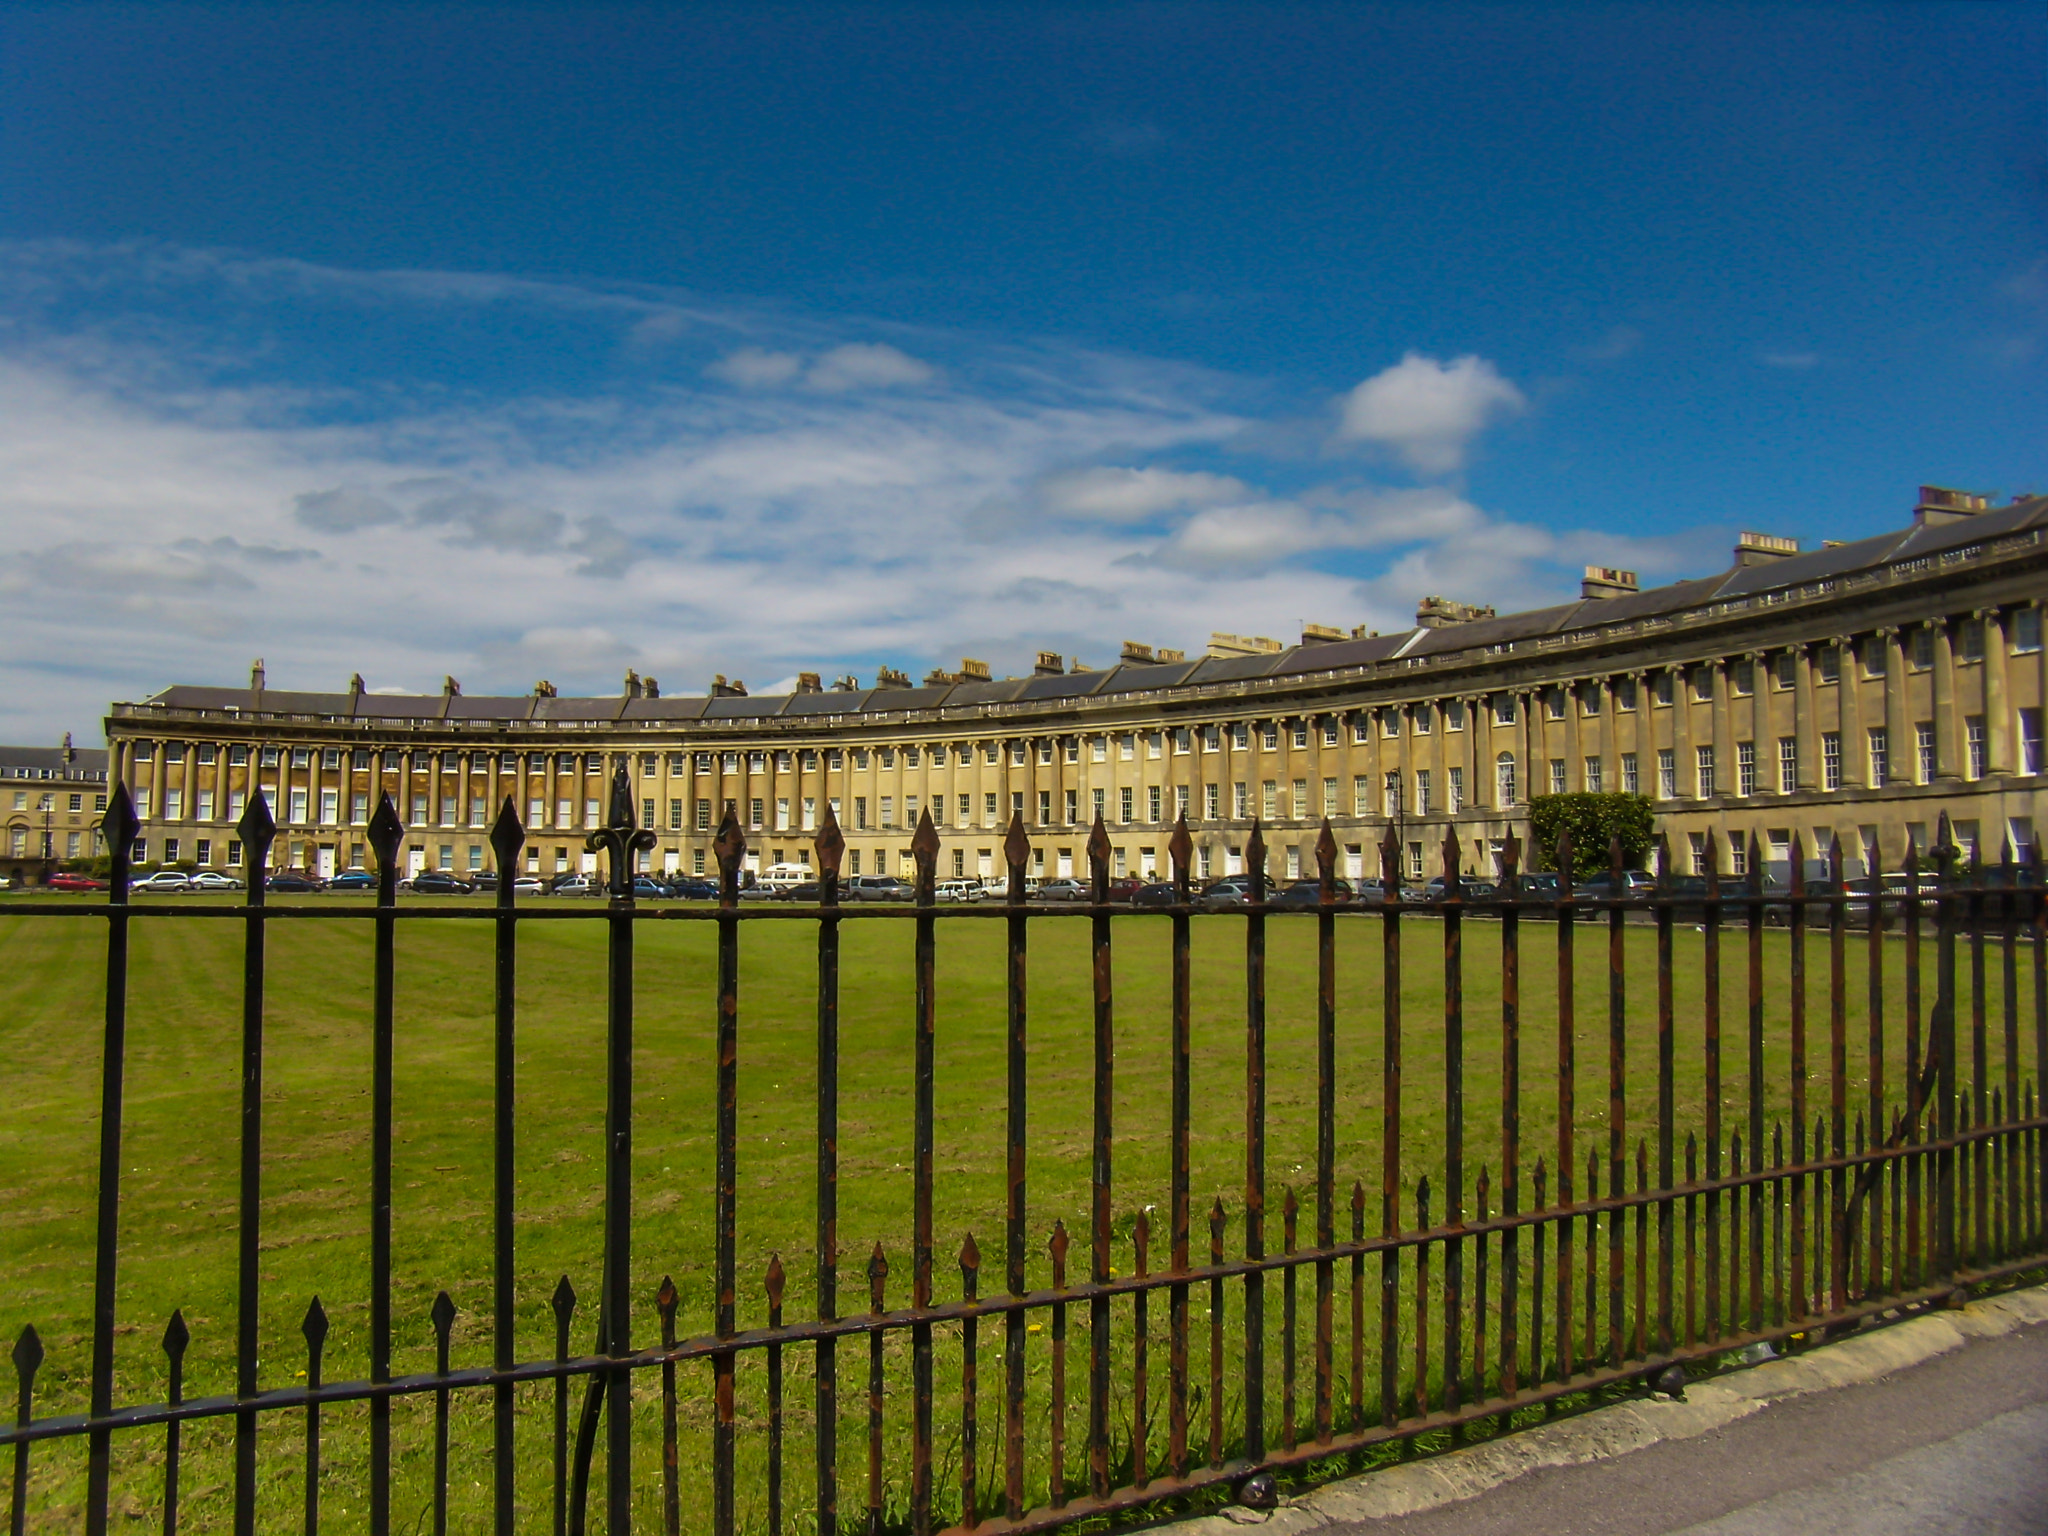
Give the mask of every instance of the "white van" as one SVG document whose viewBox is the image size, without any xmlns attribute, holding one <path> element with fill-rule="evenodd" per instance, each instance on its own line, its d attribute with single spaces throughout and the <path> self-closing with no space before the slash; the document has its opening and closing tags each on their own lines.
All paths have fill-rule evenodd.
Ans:
<svg viewBox="0 0 2048 1536">
<path fill-rule="evenodd" d="M 790 863 L 778 863 L 769 866 L 756 877 L 760 885 L 777 890 L 790 888 L 804 883 L 814 878 L 814 872 L 809 866 Z"/>
</svg>

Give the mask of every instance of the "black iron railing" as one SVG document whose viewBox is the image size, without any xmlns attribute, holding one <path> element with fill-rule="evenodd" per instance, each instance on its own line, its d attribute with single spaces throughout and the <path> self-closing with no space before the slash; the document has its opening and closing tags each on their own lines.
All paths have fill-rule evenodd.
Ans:
<svg viewBox="0 0 2048 1536">
<path fill-rule="evenodd" d="M 322 1523 L 323 1411 L 368 1405 L 367 1528 L 381 1536 L 393 1522 L 393 1403 L 432 1403 L 432 1529 L 449 1528 L 451 1403 L 488 1399 L 491 1527 L 583 1532 L 593 1502 L 608 1532 L 631 1530 L 652 1412 L 633 1387 L 659 1393 L 661 1526 L 678 1532 L 687 1482 L 703 1477 L 712 1529 L 1032 1531 L 1220 1487 L 1258 1502 L 1262 1475 L 1537 1407 L 1764 1342 L 1816 1336 L 2041 1264 L 2048 1185 L 2032 1070 L 2048 1059 L 2048 933 L 2037 854 L 1988 867 L 1949 846 L 1906 851 L 1903 886 L 1844 884 L 1838 845 L 1820 882 L 1794 843 L 1788 892 L 1723 881 L 1711 842 L 1704 888 L 1601 900 L 1521 881 L 1513 842 L 1488 896 L 1466 899 L 1456 839 L 1445 844 L 1446 896 L 1423 907 L 1402 897 L 1396 840 L 1382 848 L 1384 899 L 1340 899 L 1333 834 L 1320 838 L 1321 905 L 1301 913 L 1268 906 L 1260 832 L 1248 839 L 1251 903 L 1228 920 L 1244 933 L 1242 1205 L 1194 1208 L 1191 840 L 1183 823 L 1170 844 L 1175 903 L 1146 913 L 1107 902 L 1111 848 L 1099 821 L 1088 843 L 1094 902 L 1064 910 L 1026 905 L 1024 829 L 1009 829 L 1007 905 L 939 908 L 933 899 L 940 840 L 928 817 L 917 828 L 915 906 L 841 908 L 835 893 L 844 840 L 830 820 L 815 842 L 823 900 L 815 908 L 740 904 L 745 837 L 729 813 L 715 843 L 723 893 L 715 909 L 644 908 L 631 896 L 635 854 L 650 847 L 622 769 L 593 849 L 608 855 L 610 902 L 571 913 L 521 906 L 512 886 L 525 836 L 509 800 L 491 834 L 500 876 L 495 907 L 401 907 L 395 887 L 403 829 L 388 797 L 369 828 L 382 876 L 372 910 L 269 906 L 262 876 L 275 828 L 260 796 L 239 826 L 251 880 L 241 909 L 131 908 L 127 853 L 138 827 L 119 787 L 106 820 L 114 877 L 105 907 L 18 906 L 38 918 L 98 916 L 109 935 L 89 1398 L 84 1413 L 36 1414 L 43 1346 L 31 1327 L 17 1341 L 11 1529 L 24 1531 L 38 1443 L 86 1441 L 85 1529 L 107 1531 L 116 1438 L 161 1437 L 161 1529 L 180 1526 L 181 1432 L 200 1419 L 232 1421 L 234 1529 L 255 1532 L 264 1457 L 301 1457 L 306 1532 Z M 185 1317 L 169 1320 L 162 1400 L 120 1405 L 113 1391 L 129 934 L 137 916 L 237 918 L 245 925 L 234 1393 L 184 1396 Z M 368 1377 L 325 1380 L 326 1318 L 316 1299 L 305 1314 L 304 1383 L 282 1386 L 258 1369 L 266 933 L 279 918 L 351 918 L 373 924 Z M 422 916 L 490 924 L 495 934 L 492 1362 L 452 1367 L 449 1293 L 434 1302 L 435 1370 L 394 1375 L 392 1249 L 395 951 L 399 924 Z M 554 1353 L 522 1361 L 514 1349 L 516 958 L 522 923 L 545 916 L 607 925 L 603 1250 L 593 1351 L 571 1352 L 578 1296 L 565 1275 L 553 1293 Z M 713 1308 L 709 1333 L 678 1338 L 676 1287 L 632 1294 L 635 933 L 646 921 L 705 921 L 717 928 Z M 815 1315 L 786 1318 L 781 1260 L 742 1298 L 738 1246 L 741 933 L 762 919 L 816 925 Z M 914 1113 L 908 1252 L 844 1255 L 838 1227 L 840 944 L 849 919 L 914 925 Z M 938 925 L 976 919 L 1006 925 L 1005 1202 L 999 1273 L 988 1278 L 974 1237 L 943 1256 L 934 1217 Z M 1088 924 L 1092 1012 L 1089 1201 L 1080 1257 L 1063 1222 L 1049 1232 L 1050 1286 L 1031 1287 L 1037 1242 L 1027 1192 L 1027 930 L 1046 921 Z M 1116 1183 L 1114 939 L 1150 922 L 1170 949 L 1169 1187 L 1130 1193 Z M 1313 1230 L 1292 1187 L 1268 1221 L 1267 929 L 1276 920 L 1315 925 Z M 1499 1055 L 1477 1176 L 1469 1158 L 1464 931 L 1477 918 L 1499 925 Z M 1407 1144 L 1403 1051 L 1415 1044 L 1403 968 L 1420 918 L 1442 937 L 1427 1042 L 1441 1051 L 1442 1119 L 1426 1147 Z M 1606 1097 L 1592 1114 L 1580 1105 L 1575 945 L 1605 946 Z M 1531 936 L 1555 948 L 1555 1063 L 1523 1060 L 1523 959 Z M 1379 1100 L 1379 1170 L 1339 1169 L 1339 1094 Z M 1337 925 L 1376 924 L 1382 940 L 1378 997 L 1342 991 Z M 1675 1019 L 1700 1022 L 1697 1122 L 1681 1123 Z M 1654 945 L 1654 1030 L 1633 1020 L 1626 957 Z M 1530 1076 L 1555 1076 L 1540 1094 L 1555 1144 L 1531 1163 L 1522 1128 Z M 1655 1103 L 1632 1123 L 1630 1050 L 1655 1041 Z M 679 1451 L 692 1398 L 708 1401 L 708 1459 L 690 1472 Z M 1378 1082 L 1340 1076 L 1339 1038 L 1362 1045 L 1378 1025 Z M 544 1451 L 550 1509 L 520 1506 L 521 1459 Z M 1676 998 L 1675 947 L 1697 932 L 1700 995 Z M 1737 1018 L 1747 1082 L 1724 1082 L 1724 1012 Z M 521 1430 L 515 1395 L 552 1394 L 550 1428 Z M 1765 1074 L 1782 1043 L 1790 1146 Z M 1766 946 L 1784 946 L 1785 983 L 1766 985 Z M 840 1292 L 849 1257 L 866 1291 Z"/>
</svg>

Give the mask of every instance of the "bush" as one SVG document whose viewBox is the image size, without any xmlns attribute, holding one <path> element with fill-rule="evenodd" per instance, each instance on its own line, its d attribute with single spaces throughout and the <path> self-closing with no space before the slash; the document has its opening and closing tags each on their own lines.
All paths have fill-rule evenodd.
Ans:
<svg viewBox="0 0 2048 1536">
<path fill-rule="evenodd" d="M 1618 793 L 1582 793 L 1533 797 L 1529 806 L 1530 821 L 1544 869 L 1557 869 L 1557 848 L 1560 837 L 1569 832 L 1574 879 L 1582 879 L 1610 866 L 1610 841 L 1619 836 L 1625 868 L 1643 868 L 1654 843 L 1652 802 L 1644 796 Z"/>
</svg>

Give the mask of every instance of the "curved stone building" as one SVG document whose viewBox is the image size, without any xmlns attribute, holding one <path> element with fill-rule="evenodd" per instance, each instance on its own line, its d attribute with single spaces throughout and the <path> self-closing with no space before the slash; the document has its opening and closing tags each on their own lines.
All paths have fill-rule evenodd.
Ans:
<svg viewBox="0 0 2048 1536">
<path fill-rule="evenodd" d="M 2048 593 L 2048 496 L 1991 509 L 1980 496 L 1927 487 L 1907 528 L 1803 553 L 1789 540 L 1744 534 L 1726 571 L 1643 591 L 1631 572 L 1589 567 L 1580 600 L 1510 616 L 1431 597 L 1413 629 L 1388 635 L 1311 628 L 1298 646 L 1220 635 L 1197 660 L 1132 644 L 1116 667 L 1070 671 L 1048 653 L 1030 678 L 993 679 L 975 662 L 914 687 L 902 674 L 757 698 L 721 678 L 708 696 L 675 697 L 630 674 L 620 697 L 566 698 L 543 682 L 527 697 L 415 696 L 268 689 L 260 662 L 247 689 L 181 685 L 113 709 L 106 726 L 115 771 L 135 793 L 148 858 L 233 868 L 241 859 L 233 828 L 254 788 L 269 796 L 281 828 L 275 861 L 325 872 L 368 863 L 367 818 L 386 791 L 406 819 L 409 868 L 488 868 L 487 824 L 508 795 L 528 826 L 527 867 L 546 874 L 576 866 L 622 761 L 660 843 L 647 862 L 658 871 L 715 869 L 709 845 L 724 806 L 737 810 L 756 863 L 808 861 L 812 833 L 829 805 L 847 833 L 849 874 L 904 871 L 918 814 L 930 811 L 944 840 L 940 876 L 1001 875 L 1000 830 L 1020 811 L 1031 835 L 1035 873 L 1085 872 L 1085 830 L 1102 813 L 1123 872 L 1163 869 L 1171 823 L 1184 811 L 1196 840 L 1198 877 L 1238 871 L 1254 816 L 1264 823 L 1273 877 L 1311 871 L 1320 820 L 1334 822 L 1349 874 L 1377 864 L 1370 850 L 1392 831 L 1412 878 L 1436 872 L 1445 835 L 1456 830 L 1476 870 L 1511 832 L 1523 836 L 1532 794 L 1617 789 L 1651 796 L 1680 870 L 1694 869 L 1710 834 L 1738 848 L 1752 833 L 1779 860 L 1792 840 L 1839 838 L 1853 863 L 1875 841 L 1889 869 L 1912 832 L 1924 847 L 1944 811 L 1966 845 L 2029 848 L 2048 803 L 2042 727 L 2048 689 L 2041 606 Z"/>
</svg>

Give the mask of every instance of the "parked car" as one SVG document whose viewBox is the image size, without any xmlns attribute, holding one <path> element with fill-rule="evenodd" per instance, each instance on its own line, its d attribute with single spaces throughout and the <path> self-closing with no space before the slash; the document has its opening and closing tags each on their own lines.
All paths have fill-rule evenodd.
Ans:
<svg viewBox="0 0 2048 1536">
<path fill-rule="evenodd" d="M 378 886 L 378 878 L 375 874 L 359 868 L 354 868 L 342 872 L 331 879 L 328 884 L 329 890 L 375 890 Z"/>
<path fill-rule="evenodd" d="M 215 870 L 202 870 L 190 877 L 190 884 L 193 889 L 203 891 L 231 891 L 244 889 L 244 882 L 240 879 Z"/>
<path fill-rule="evenodd" d="M 1111 902 L 1124 903 L 1129 902 L 1147 883 L 1143 877 L 1127 875 L 1113 878 L 1108 882 L 1106 899 Z"/>
<path fill-rule="evenodd" d="M 83 892 L 109 890 L 109 882 L 80 873 L 69 871 L 57 871 L 48 878 L 45 888 L 54 891 Z"/>
<path fill-rule="evenodd" d="M 158 870 L 132 883 L 130 889 L 137 893 L 184 893 L 192 888 L 190 877 L 183 871 L 168 868 Z"/>
<path fill-rule="evenodd" d="M 1251 880 L 1248 876 L 1224 876 L 1204 888 L 1197 899 L 1197 905 L 1209 911 L 1245 906 L 1250 899 Z"/>
<path fill-rule="evenodd" d="M 557 876 L 549 887 L 550 894 L 567 895 L 589 895 L 597 893 L 602 889 L 592 876 L 577 871 Z"/>
<path fill-rule="evenodd" d="M 1153 882 L 1142 886 L 1129 897 L 1133 907 L 1163 907 L 1173 905 L 1177 899 L 1176 886 L 1171 882 Z"/>
<path fill-rule="evenodd" d="M 934 894 L 935 900 L 942 902 L 953 902 L 964 903 L 972 900 L 974 891 L 978 889 L 976 882 L 964 879 L 954 879 L 935 883 Z"/>
<path fill-rule="evenodd" d="M 467 883 L 448 871 L 431 870 L 421 872 L 412 877 L 409 883 L 410 890 L 418 894 L 442 894 L 463 895 L 470 894 L 473 888 Z"/>
<path fill-rule="evenodd" d="M 498 887 L 498 875 L 494 870 L 478 870 L 471 873 L 466 879 L 473 890 L 481 892 L 495 892 Z"/>
<path fill-rule="evenodd" d="M 1087 885 L 1080 881 L 1069 877 L 1058 877 L 1041 882 L 1034 899 L 1043 902 L 1074 903 L 1087 903 L 1091 898 L 1091 893 Z"/>
<path fill-rule="evenodd" d="M 637 900 L 651 899 L 666 900 L 672 897 L 672 888 L 648 874 L 639 874 L 634 878 L 631 889 L 632 896 Z"/>
<path fill-rule="evenodd" d="M 516 895 L 536 895 L 546 893 L 546 883 L 537 875 L 528 874 L 517 876 L 513 881 L 512 889 Z"/>
<path fill-rule="evenodd" d="M 716 881 L 700 876 L 681 876 L 670 884 L 672 899 L 695 900 L 716 900 L 719 895 L 719 887 Z"/>
<path fill-rule="evenodd" d="M 320 891 L 324 888 L 318 879 L 293 870 L 282 870 L 265 876 L 265 889 L 269 891 L 292 893 L 308 893 Z"/>
<path fill-rule="evenodd" d="M 848 902 L 911 902 L 915 896 L 914 887 L 897 877 L 886 875 L 854 876 L 842 882 L 841 899 Z"/>
<path fill-rule="evenodd" d="M 1639 897 L 1651 893 L 1655 886 L 1655 878 L 1645 871 L 1625 870 L 1621 872 L 1621 886 L 1617 889 L 1612 870 L 1604 870 L 1575 885 L 1574 897 L 1588 899 L 1606 899 Z"/>
<path fill-rule="evenodd" d="M 1295 881 L 1278 893 L 1268 897 L 1269 905 L 1283 909 L 1311 909 L 1321 906 L 1321 883 L 1319 878 L 1303 878 Z M 1339 904 L 1348 904 L 1354 898 L 1350 882 L 1340 879 L 1335 882 L 1335 901 Z"/>
<path fill-rule="evenodd" d="M 999 877 L 984 877 L 977 883 L 977 887 L 970 899 L 979 902 L 1007 902 L 1009 898 L 1009 883 L 1007 875 Z"/>
</svg>

